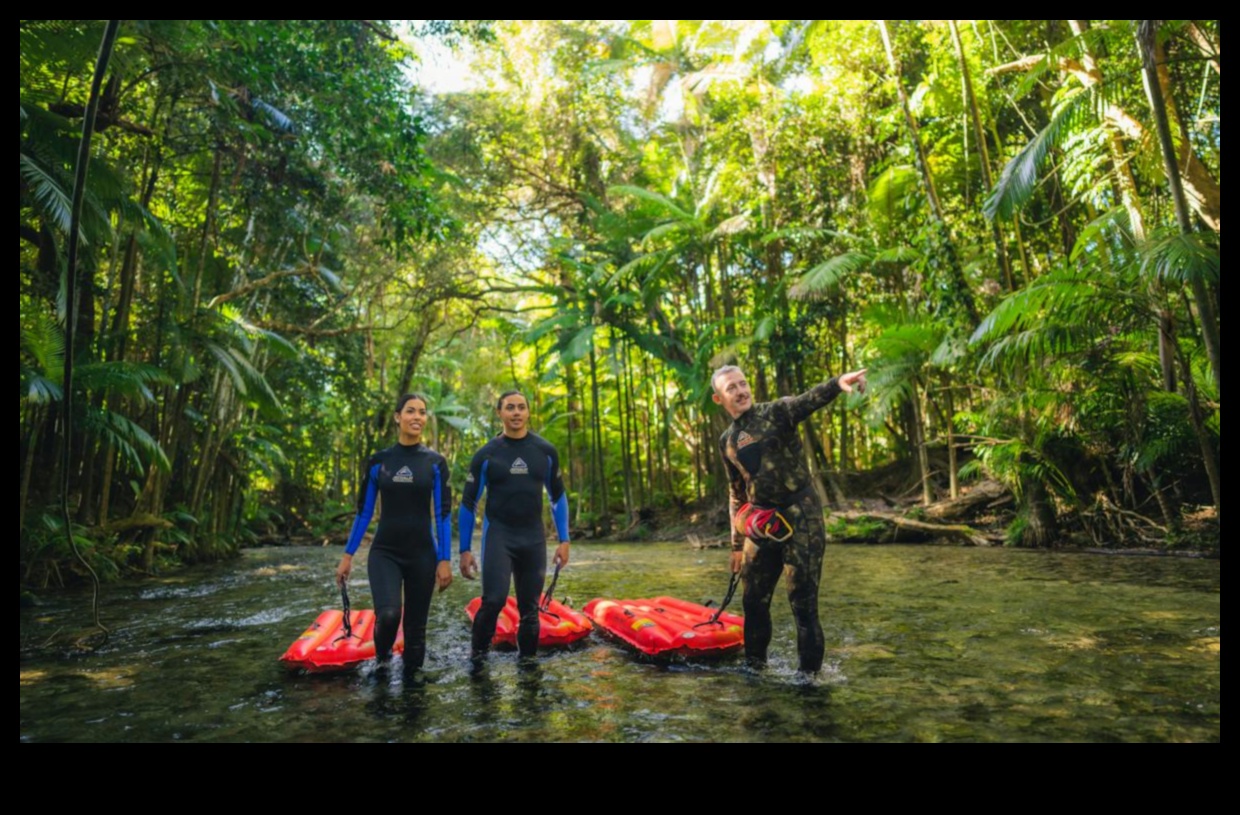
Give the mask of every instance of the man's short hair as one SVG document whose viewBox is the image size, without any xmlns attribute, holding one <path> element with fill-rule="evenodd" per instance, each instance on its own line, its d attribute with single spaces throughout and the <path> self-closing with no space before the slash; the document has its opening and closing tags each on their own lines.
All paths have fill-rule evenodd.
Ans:
<svg viewBox="0 0 1240 815">
<path fill-rule="evenodd" d="M 738 366 L 731 364 L 727 364 L 716 369 L 713 373 L 710 380 L 712 389 L 713 391 L 718 392 L 715 386 L 718 377 L 725 374 L 733 372 L 738 372 L 743 373 Z"/>
</svg>

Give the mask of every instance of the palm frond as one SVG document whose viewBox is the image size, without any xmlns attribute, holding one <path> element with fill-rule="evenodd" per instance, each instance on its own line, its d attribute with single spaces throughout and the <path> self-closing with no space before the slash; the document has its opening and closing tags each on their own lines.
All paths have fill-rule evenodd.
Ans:
<svg viewBox="0 0 1240 815">
<path fill-rule="evenodd" d="M 317 267 L 317 272 L 319 276 L 335 293 L 340 294 L 345 293 L 340 276 L 335 272 L 327 267 L 320 264 Z"/>
<path fill-rule="evenodd" d="M 1084 120 L 1091 110 L 1092 93 L 1079 89 L 1071 92 L 1055 111 L 1049 123 L 1006 165 L 983 207 L 984 214 L 992 220 L 996 218 L 1008 219 L 1031 198 L 1036 188 L 1041 167 L 1052 150 L 1061 144 L 1067 135 Z"/>
<path fill-rule="evenodd" d="M 920 177 L 913 166 L 902 164 L 888 166 L 871 184 L 867 194 L 867 204 L 871 215 L 880 221 L 888 221 L 895 217 L 904 207 L 904 203 L 910 196 L 919 192 Z"/>
<path fill-rule="evenodd" d="M 881 250 L 874 255 L 873 259 L 875 263 L 889 263 L 906 264 L 918 261 L 923 258 L 923 254 L 914 247 L 906 245 L 899 245 Z"/>
<path fill-rule="evenodd" d="M 39 371 L 47 376 L 62 369 L 65 347 L 64 334 L 59 324 L 51 316 L 40 314 L 33 319 L 33 324 L 22 328 L 20 340 L 22 349 L 30 355 Z"/>
<path fill-rule="evenodd" d="M 246 379 L 230 349 L 226 346 L 215 342 L 207 342 L 206 347 L 207 352 L 216 359 L 228 375 L 234 388 L 242 395 L 247 395 L 247 386 Z"/>
<path fill-rule="evenodd" d="M 645 272 L 644 278 L 648 279 L 657 274 L 673 254 L 670 249 L 663 249 L 640 255 L 618 268 L 608 282 L 608 286 L 615 286 L 630 274 L 637 272 Z"/>
<path fill-rule="evenodd" d="M 1219 280 L 1221 256 L 1217 247 L 1206 241 L 1200 233 L 1187 233 L 1164 231 L 1151 238 L 1142 251 L 1141 271 L 1145 274 L 1179 282 L 1202 281 L 1213 284 Z"/>
<path fill-rule="evenodd" d="M 86 412 L 83 423 L 84 429 L 97 435 L 114 446 L 123 457 L 130 461 L 135 470 L 142 471 L 153 462 L 164 472 L 170 471 L 170 463 L 164 451 L 155 438 L 140 425 L 120 413 L 104 409 L 90 407 Z"/>
<path fill-rule="evenodd" d="M 25 153 L 20 153 L 20 174 L 25 180 L 33 198 L 43 215 L 52 221 L 64 232 L 68 232 L 71 226 L 71 205 L 70 196 L 60 182 L 51 172 Z M 86 241 L 85 235 L 81 235 L 81 240 Z"/>
<path fill-rule="evenodd" d="M 1128 212 L 1123 206 L 1115 206 L 1087 224 L 1079 233 L 1069 258 L 1073 262 L 1078 261 L 1085 253 L 1095 251 L 1109 233 L 1119 237 L 1127 246 L 1132 244 L 1131 224 Z"/>
<path fill-rule="evenodd" d="M 89 362 L 76 367 L 75 384 L 86 390 L 95 391 L 108 391 L 150 402 L 155 400 L 150 385 L 171 384 L 173 380 L 164 370 L 149 364 L 124 361 Z"/>
<path fill-rule="evenodd" d="M 807 271 L 790 289 L 790 293 L 794 298 L 805 299 L 826 295 L 835 290 L 843 278 L 867 267 L 874 259 L 864 252 L 847 252 L 831 258 Z"/>
<path fill-rule="evenodd" d="M 1028 364 L 1037 361 L 1044 361 L 1093 347 L 1097 336 L 1097 328 L 1090 326 L 1039 325 L 1035 327 L 1017 332 L 994 341 L 982 356 L 978 367 L 996 369 L 1008 367 L 1017 362 Z"/>
<path fill-rule="evenodd" d="M 867 421 L 873 427 L 881 427 L 884 421 L 888 417 L 900 406 L 914 398 L 914 370 L 906 366 L 893 366 L 876 371 L 872 368 L 868 377 L 870 384 L 868 390 Z"/>
<path fill-rule="evenodd" d="M 25 366 L 21 366 L 20 371 L 21 392 L 25 394 L 25 402 L 34 405 L 46 405 L 61 401 L 63 397 L 63 391 L 58 383 L 34 370 Z"/>
<path fill-rule="evenodd" d="M 615 185 L 608 188 L 609 195 L 629 196 L 654 205 L 659 210 L 679 220 L 688 221 L 694 221 L 693 215 L 680 207 L 669 198 L 661 194 L 639 187 L 631 185 Z"/>
<path fill-rule="evenodd" d="M 647 249 L 658 240 L 670 236 L 674 236 L 687 233 L 691 238 L 697 230 L 697 223 L 689 221 L 670 221 L 659 225 L 646 232 L 642 239 L 643 249 Z"/>
<path fill-rule="evenodd" d="M 948 368 L 958 362 L 965 357 L 968 351 L 968 343 L 967 338 L 957 332 L 945 331 L 940 342 L 929 355 L 929 363 L 939 368 Z"/>
<path fill-rule="evenodd" d="M 997 340 L 1010 332 L 1044 323 L 1052 313 L 1062 320 L 1064 314 L 1081 312 L 1093 304 L 1099 304 L 1106 294 L 1094 279 L 1078 271 L 1058 271 L 1044 275 L 1025 288 L 1008 295 L 981 322 L 970 338 L 970 343 L 974 344 Z"/>
<path fill-rule="evenodd" d="M 707 235 L 708 239 L 713 240 L 720 238 L 743 233 L 749 230 L 753 227 L 752 219 L 747 212 L 729 217 L 717 225 Z"/>
<path fill-rule="evenodd" d="M 593 344 L 593 339 L 596 327 L 589 325 L 573 333 L 563 336 L 558 344 L 560 363 L 570 363 L 584 358 L 589 354 Z"/>
<path fill-rule="evenodd" d="M 754 338 L 759 341 L 764 341 L 770 338 L 774 332 L 778 324 L 777 318 L 768 315 L 760 320 L 755 327 L 753 334 Z"/>
<path fill-rule="evenodd" d="M 524 342 L 533 344 L 549 333 L 563 330 L 575 325 L 582 319 L 582 315 L 577 310 L 573 309 L 556 314 L 554 317 L 540 321 L 523 334 L 522 338 Z"/>
<path fill-rule="evenodd" d="M 175 266 L 176 251 L 175 240 L 163 221 L 131 198 L 125 197 L 121 199 L 120 212 L 127 221 L 141 225 L 142 232 L 148 237 L 148 242 L 143 245 L 149 251 L 157 248 L 160 256 L 166 261 L 171 258 L 171 266 Z"/>
<path fill-rule="evenodd" d="M 888 327 L 872 340 L 869 346 L 870 353 L 886 358 L 898 358 L 917 359 L 919 364 L 927 360 L 937 347 L 942 343 L 947 332 L 945 324 L 931 320 L 923 320 L 895 325 Z"/>
<path fill-rule="evenodd" d="M 255 367 L 253 363 L 240 348 L 228 348 L 229 353 L 235 361 L 237 369 L 247 382 L 249 395 L 259 403 L 276 410 L 280 410 L 281 403 L 264 374 Z"/>
<path fill-rule="evenodd" d="M 796 241 L 827 238 L 839 238 L 851 240 L 861 240 L 851 234 L 823 228 L 803 226 L 794 226 L 773 231 L 762 236 L 761 243 L 765 245 L 778 240 L 791 240 Z"/>
<path fill-rule="evenodd" d="M 278 351 L 288 358 L 297 358 L 300 354 L 300 350 L 290 341 L 277 332 L 256 325 L 244 318 L 240 310 L 233 308 L 221 308 L 220 313 L 235 326 L 245 332 L 248 337 L 266 340 Z"/>
<path fill-rule="evenodd" d="M 295 131 L 296 127 L 294 121 L 286 114 L 272 105 L 256 97 L 252 99 L 252 105 L 257 109 L 264 113 L 268 121 L 275 126 L 277 130 L 287 133 L 291 133 Z"/>
</svg>

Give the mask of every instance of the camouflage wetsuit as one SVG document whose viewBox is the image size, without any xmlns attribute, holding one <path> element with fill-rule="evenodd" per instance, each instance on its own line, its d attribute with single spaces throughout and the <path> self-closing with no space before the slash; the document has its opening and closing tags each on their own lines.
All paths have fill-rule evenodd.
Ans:
<svg viewBox="0 0 1240 815">
<path fill-rule="evenodd" d="M 720 446 L 730 483 L 730 516 L 734 519 L 738 507 L 747 501 L 758 507 L 779 509 L 795 532 L 785 541 L 747 539 L 733 529 L 732 551 L 744 551 L 742 575 L 744 581 L 745 645 L 747 658 L 753 663 L 764 664 L 771 635 L 770 605 L 781 570 L 786 576 L 786 585 L 795 620 L 801 671 L 816 672 L 822 665 L 825 642 L 817 611 L 819 582 L 825 546 L 825 531 L 821 504 L 808 473 L 797 425 L 842 393 L 835 377 L 798 396 L 757 404 L 735 419 L 720 439 Z"/>
</svg>

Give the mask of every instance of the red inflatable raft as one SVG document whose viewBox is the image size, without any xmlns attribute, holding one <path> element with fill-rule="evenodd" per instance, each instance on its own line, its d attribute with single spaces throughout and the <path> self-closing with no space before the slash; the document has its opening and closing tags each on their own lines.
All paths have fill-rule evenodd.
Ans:
<svg viewBox="0 0 1240 815">
<path fill-rule="evenodd" d="M 344 624 L 345 612 L 338 609 L 323 611 L 314 622 L 286 651 L 279 659 L 290 669 L 302 669 L 313 672 L 322 672 L 346 670 L 375 657 L 374 630 L 376 619 L 373 610 L 350 611 L 349 615 L 351 634 L 346 632 Z M 398 633 L 393 649 L 395 653 L 403 652 L 403 628 Z"/>
<path fill-rule="evenodd" d="M 588 636 L 593 627 L 590 620 L 581 613 L 556 600 L 544 598 L 540 608 L 540 628 L 538 646 L 542 647 L 567 645 Z M 515 598 L 510 595 L 497 620 L 496 632 L 492 641 L 493 645 L 515 647 L 519 617 Z M 482 597 L 476 597 L 468 603 L 465 610 L 472 622 L 482 603 Z"/>
<path fill-rule="evenodd" d="M 744 643 L 743 617 L 679 599 L 665 596 L 651 599 L 621 600 L 597 598 L 586 604 L 582 611 L 603 631 L 618 638 L 644 654 L 660 657 L 693 657 L 722 656 L 741 649 Z"/>
</svg>

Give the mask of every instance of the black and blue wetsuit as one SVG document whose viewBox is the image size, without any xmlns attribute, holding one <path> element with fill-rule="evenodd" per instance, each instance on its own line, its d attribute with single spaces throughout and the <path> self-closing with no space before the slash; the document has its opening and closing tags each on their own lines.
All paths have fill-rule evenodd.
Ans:
<svg viewBox="0 0 1240 815">
<path fill-rule="evenodd" d="M 423 445 L 406 446 L 398 444 L 374 454 L 367 464 L 358 498 L 358 510 L 345 553 L 355 554 L 372 519 L 377 497 L 381 499 L 381 517 L 368 557 L 368 571 L 376 617 L 375 647 L 381 662 L 389 657 L 402 619 L 402 582 L 404 586 L 403 611 L 406 667 L 420 667 L 425 657 L 426 624 L 434 589 L 437 561 L 450 560 L 450 491 L 447 462 L 439 453 Z"/>
<path fill-rule="evenodd" d="M 471 549 L 477 502 L 489 487 L 482 533 L 482 603 L 472 626 L 472 648 L 475 655 L 486 652 L 494 635 L 498 616 L 507 600 L 510 579 L 514 582 L 520 620 L 517 639 L 519 652 L 524 657 L 536 653 L 539 630 L 538 605 L 546 573 L 546 538 L 543 522 L 542 491 L 548 492 L 552 506 L 552 514 L 560 541 L 568 542 L 568 506 L 556 448 L 537 434 L 529 433 L 520 439 L 499 435 L 480 449 L 472 459 L 459 511 L 460 552 Z"/>
</svg>

